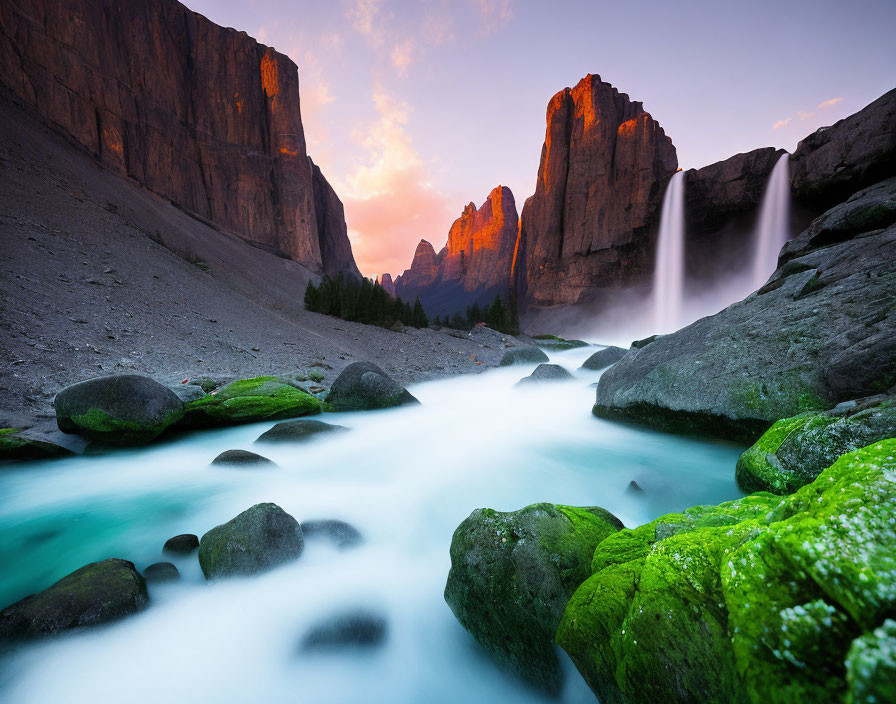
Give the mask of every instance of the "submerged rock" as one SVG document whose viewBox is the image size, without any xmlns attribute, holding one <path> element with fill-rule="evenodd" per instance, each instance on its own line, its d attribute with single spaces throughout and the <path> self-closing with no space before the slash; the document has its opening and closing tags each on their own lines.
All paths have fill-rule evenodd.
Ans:
<svg viewBox="0 0 896 704">
<path fill-rule="evenodd" d="M 576 591 L 566 607 L 556 637 L 601 701 L 639 703 L 662 701 L 789 702 L 871 701 L 849 697 L 848 688 L 856 692 L 855 673 L 887 672 L 887 654 L 849 642 L 857 636 L 869 643 L 896 607 L 896 525 L 892 524 L 896 492 L 896 440 L 886 440 L 841 457 L 812 483 L 783 498 L 762 492 L 716 506 L 702 506 L 662 517 L 637 529 L 621 531 L 601 542 L 594 553 L 591 576 Z M 853 653 L 868 654 L 868 660 L 859 665 Z"/>
<path fill-rule="evenodd" d="M 303 551 L 304 541 L 300 524 L 280 507 L 272 503 L 262 503 L 251 507 L 228 522 L 214 528 L 202 536 L 199 549 L 199 562 L 205 577 L 209 580 L 225 577 L 254 575 L 268 570 L 298 558 Z"/>
<path fill-rule="evenodd" d="M 278 423 L 270 429 L 259 436 L 255 442 L 300 442 L 322 434 L 347 431 L 346 427 L 315 420 L 299 420 Z"/>
<path fill-rule="evenodd" d="M 807 413 L 778 421 L 750 448 L 738 458 L 736 473 L 737 482 L 744 491 L 769 491 L 776 494 L 788 494 L 811 482 L 841 455 L 880 440 L 896 437 L 896 400 L 892 397 L 875 397 L 850 406 L 841 412 L 838 407 L 830 411 L 819 413 Z"/>
<path fill-rule="evenodd" d="M 591 557 L 600 542 L 623 527 L 617 518 L 600 507 L 578 508 L 543 503 L 529 506 L 518 511 L 503 513 L 488 509 L 477 509 L 455 530 L 451 545 L 451 566 L 445 590 L 445 599 L 459 621 L 494 659 L 540 690 L 556 695 L 562 686 L 562 675 L 555 651 L 554 634 L 567 600 L 590 572 Z"/>
<path fill-rule="evenodd" d="M 150 565 L 143 570 L 143 575 L 148 583 L 161 583 L 179 580 L 180 574 L 175 565 L 169 562 L 158 562 Z"/>
<path fill-rule="evenodd" d="M 146 584 L 131 562 L 113 558 L 87 565 L 66 576 L 47 589 L 27 597 L 0 612 L 0 639 L 20 639 L 51 635 L 60 631 L 112 622 L 141 610 L 148 602 Z"/>
<path fill-rule="evenodd" d="M 555 351 L 561 351 L 589 346 L 587 342 L 580 340 L 568 340 L 558 336 L 549 334 L 543 334 L 532 337 L 534 344 L 539 347 Z"/>
<path fill-rule="evenodd" d="M 638 349 L 633 349 L 602 375 L 593 412 L 602 417 L 633 421 L 668 430 L 702 433 L 753 442 L 776 421 L 806 412 L 826 410 L 843 401 L 879 393 L 896 385 L 896 258 L 886 254 L 896 250 L 896 223 L 883 230 L 851 230 L 850 239 L 824 244 L 822 217 L 784 249 L 793 257 L 781 265 L 765 286 L 742 301 Z M 871 207 L 887 194 L 896 195 L 896 178 L 856 195 L 850 208 Z"/>
<path fill-rule="evenodd" d="M 572 378 L 570 372 L 560 365 L 554 364 L 539 364 L 533 372 L 528 376 L 521 379 L 518 384 L 526 384 L 566 380 Z"/>
<path fill-rule="evenodd" d="M 320 401 L 312 395 L 274 377 L 256 377 L 234 381 L 214 393 L 187 404 L 183 424 L 190 427 L 205 427 L 222 426 L 268 420 L 275 420 L 321 413 Z"/>
<path fill-rule="evenodd" d="M 275 466 L 274 462 L 267 458 L 253 452 L 239 449 L 226 450 L 214 458 L 210 464 L 214 465 L 241 466 Z"/>
<path fill-rule="evenodd" d="M 627 350 L 619 347 L 610 346 L 596 352 L 592 355 L 583 363 L 581 368 L 591 370 L 599 370 L 608 367 L 617 362 L 625 356 Z"/>
<path fill-rule="evenodd" d="M 420 403 L 419 401 L 375 364 L 368 362 L 354 362 L 346 367 L 334 381 L 327 397 L 327 403 L 337 411 L 368 410 Z"/>
<path fill-rule="evenodd" d="M 319 520 L 306 521 L 301 524 L 303 535 L 306 540 L 321 537 L 331 540 L 341 549 L 354 547 L 362 543 L 362 535 L 356 528 L 347 522 L 331 519 Z"/>
<path fill-rule="evenodd" d="M 373 647 L 381 645 L 385 640 L 387 633 L 387 623 L 384 617 L 362 610 L 344 612 L 315 626 L 306 634 L 301 643 L 301 651 L 329 651 L 363 647 Z"/>
<path fill-rule="evenodd" d="M 191 534 L 181 534 L 168 539 L 163 546 L 163 551 L 179 554 L 188 554 L 199 548 L 200 542 L 198 536 Z"/>
<path fill-rule="evenodd" d="M 58 427 L 64 432 L 81 434 L 93 439 L 112 444 L 132 445 L 150 442 L 171 425 L 182 418 L 184 411 L 183 403 L 170 389 L 146 376 L 134 374 L 125 374 L 95 378 L 66 387 L 57 394 L 54 401 Z"/>
<path fill-rule="evenodd" d="M 533 345 L 514 347 L 507 350 L 499 362 L 499 366 L 510 366 L 514 365 L 535 363 L 548 362 L 549 358 L 541 349 Z"/>
<path fill-rule="evenodd" d="M 29 436 L 26 431 L 15 428 L 0 428 L 0 461 L 7 460 L 32 460 L 49 458 L 72 454 L 69 449 L 40 438 Z"/>
</svg>

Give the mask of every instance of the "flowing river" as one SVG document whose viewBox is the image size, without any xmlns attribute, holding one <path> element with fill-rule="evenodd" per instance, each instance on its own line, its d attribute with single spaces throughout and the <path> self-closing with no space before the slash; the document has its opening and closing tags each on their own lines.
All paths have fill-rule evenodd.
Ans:
<svg viewBox="0 0 896 704">
<path fill-rule="evenodd" d="M 442 595 L 450 565 L 449 548 L 454 528 L 478 506 L 510 511 L 538 501 L 606 507 L 632 528 L 667 512 L 740 497 L 733 475 L 739 447 L 650 432 L 597 419 L 590 413 L 599 372 L 575 371 L 574 381 L 514 387 L 535 365 L 505 368 L 410 386 L 423 405 L 378 412 L 330 414 L 322 419 L 349 427 L 351 431 L 295 445 L 253 445 L 272 422 L 181 435 L 149 447 L 54 461 L 16 464 L 0 469 L 0 603 L 4 606 L 45 587 L 83 564 L 115 556 L 133 561 L 140 570 L 159 560 L 174 561 L 183 576 L 179 582 L 151 586 L 148 609 L 119 623 L 27 645 L 0 660 L 0 702 L 194 702 L 540 702 L 544 699 L 496 668 L 455 620 Z M 259 502 L 274 502 L 301 521 L 333 518 L 350 522 L 364 534 L 363 545 L 343 551 L 309 538 L 301 559 L 260 576 L 205 583 L 195 554 L 182 558 L 161 555 L 164 540 L 181 532 L 201 534 Z M 386 642 L 373 650 L 304 655 L 298 645 L 309 628 L 332 615 L 355 607 L 383 615 L 388 623 Z M 227 469 L 208 465 L 217 454 L 231 448 L 253 449 L 277 462 L 277 468 Z M 563 702 L 594 702 L 594 697 L 566 658 L 569 671 Z M 595 347 L 553 354 L 552 361 L 574 371 Z M 633 479 L 643 488 L 643 494 L 626 490 Z"/>
</svg>

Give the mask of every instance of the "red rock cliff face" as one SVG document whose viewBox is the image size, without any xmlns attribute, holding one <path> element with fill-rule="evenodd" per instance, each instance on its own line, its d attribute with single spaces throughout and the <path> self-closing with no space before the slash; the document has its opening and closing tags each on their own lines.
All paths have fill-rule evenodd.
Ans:
<svg viewBox="0 0 896 704">
<path fill-rule="evenodd" d="M 658 215 L 664 183 L 677 170 L 677 156 L 672 142 L 639 102 L 634 102 L 595 75 L 588 75 L 572 89 L 567 88 L 552 97 L 547 110 L 547 126 L 535 193 L 526 203 L 522 215 L 513 274 L 522 303 L 545 306 L 578 303 L 597 289 L 611 287 L 649 275 L 651 229 Z"/>
<path fill-rule="evenodd" d="M 287 57 L 237 31 L 220 27 L 173 0 L 66 0 L 18 0 L 0 3 L 0 81 L 19 100 L 95 155 L 105 165 L 258 246 L 295 260 L 318 272 L 330 268 L 325 252 L 334 248 L 343 262 L 348 241 L 335 242 L 318 232 L 312 166 L 307 157 L 300 113 L 297 67 Z"/>
<path fill-rule="evenodd" d="M 348 237 L 343 205 L 317 165 L 311 162 L 312 170 L 315 216 L 321 256 L 324 272 L 332 276 L 343 272 L 360 280 L 361 274 L 354 260 Z"/>
<path fill-rule="evenodd" d="M 509 289 L 514 250 L 518 234 L 518 216 L 513 195 L 508 187 L 499 186 L 493 189 L 483 204 L 477 209 L 474 203 L 469 203 L 449 230 L 447 245 L 436 255 L 431 245 L 424 240 L 418 246 L 411 267 L 395 280 L 395 294 L 406 300 L 412 300 L 418 295 L 431 316 L 456 312 L 475 302 L 491 302 L 495 295 L 506 296 Z"/>
</svg>

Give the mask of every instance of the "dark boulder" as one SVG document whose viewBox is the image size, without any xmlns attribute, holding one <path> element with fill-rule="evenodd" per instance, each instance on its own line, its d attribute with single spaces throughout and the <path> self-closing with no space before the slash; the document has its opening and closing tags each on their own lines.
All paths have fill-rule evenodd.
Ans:
<svg viewBox="0 0 896 704">
<path fill-rule="evenodd" d="M 600 507 L 578 508 L 543 503 L 529 506 L 518 511 L 503 513 L 488 509 L 476 509 L 454 532 L 450 549 L 451 566 L 445 590 L 445 599 L 458 620 L 496 661 L 517 674 L 537 689 L 556 696 L 562 687 L 562 673 L 555 653 L 554 636 L 566 603 L 575 590 L 590 574 L 591 559 L 597 544 L 624 527 L 617 518 Z"/>
<path fill-rule="evenodd" d="M 255 441 L 264 443 L 283 442 L 301 442 L 316 436 L 337 432 L 348 431 L 346 427 L 315 420 L 299 420 L 278 423 L 270 429 L 259 436 Z"/>
<path fill-rule="evenodd" d="M 896 176 L 896 88 L 885 94 L 858 112 L 828 127 L 821 128 L 801 141 L 791 157 L 793 190 L 798 198 L 829 207 L 858 190 L 885 178 Z"/>
<path fill-rule="evenodd" d="M 0 461 L 9 460 L 31 460 L 44 459 L 72 454 L 71 450 L 36 436 L 32 436 L 28 432 L 15 428 L 0 428 Z"/>
<path fill-rule="evenodd" d="M 541 349 L 534 345 L 528 346 L 513 347 L 507 350 L 499 362 L 499 366 L 508 366 L 535 363 L 548 362 L 549 358 Z"/>
<path fill-rule="evenodd" d="M 248 509 L 230 521 L 214 528 L 201 537 L 199 552 L 199 562 L 205 577 L 210 580 L 234 576 L 245 576 L 257 574 L 298 558 L 303 551 L 304 541 L 301 526 L 295 519 L 274 503 L 261 503 Z"/>
<path fill-rule="evenodd" d="M 341 549 L 354 547 L 362 543 L 362 535 L 355 527 L 348 523 L 340 520 L 330 519 L 326 520 L 318 520 L 306 521 L 301 524 L 303 535 L 306 540 L 317 538 L 325 538 L 331 540 Z"/>
<path fill-rule="evenodd" d="M 560 365 L 554 364 L 543 364 L 538 365 L 531 375 L 521 379 L 518 384 L 526 385 L 536 383 L 562 381 L 572 378 L 570 372 Z"/>
<path fill-rule="evenodd" d="M 628 351 L 620 347 L 610 346 L 596 352 L 592 355 L 582 364 L 581 368 L 591 370 L 598 370 L 606 368 L 619 361 Z"/>
<path fill-rule="evenodd" d="M 168 539 L 163 546 L 163 551 L 178 554 L 188 554 L 199 548 L 200 542 L 198 536 L 191 534 L 181 534 Z"/>
<path fill-rule="evenodd" d="M 0 639 L 19 639 L 51 635 L 60 631 L 112 622 L 141 610 L 149 602 L 145 581 L 131 562 L 113 558 L 87 565 L 66 576 L 47 589 L 25 598 L 0 612 Z"/>
<path fill-rule="evenodd" d="M 574 339 L 570 340 L 551 334 L 543 334 L 532 337 L 533 344 L 541 348 L 556 351 L 562 351 L 589 346 L 589 343 L 582 340 Z"/>
<path fill-rule="evenodd" d="M 55 396 L 54 404 L 59 429 L 65 432 L 82 434 L 90 438 L 107 443 L 128 445 L 148 443 L 183 416 L 183 403 L 170 389 L 146 376 L 132 374 L 94 378 L 66 387 Z"/>
<path fill-rule="evenodd" d="M 179 580 L 180 574 L 175 565 L 169 562 L 158 562 L 150 565 L 143 570 L 143 575 L 148 583 L 162 583 Z"/>
<path fill-rule="evenodd" d="M 321 652 L 357 648 L 367 648 L 381 645 L 386 640 L 387 630 L 387 623 L 384 617 L 363 610 L 354 610 L 337 615 L 311 628 L 302 640 L 300 648 L 306 652 Z"/>
<path fill-rule="evenodd" d="M 211 463 L 213 465 L 238 466 L 275 466 L 274 462 L 264 457 L 253 452 L 239 449 L 234 449 L 223 452 L 214 458 Z"/>
<path fill-rule="evenodd" d="M 337 411 L 368 410 L 420 403 L 419 401 L 375 364 L 368 362 L 354 362 L 346 367 L 334 381 L 327 397 L 327 403 Z"/>
</svg>

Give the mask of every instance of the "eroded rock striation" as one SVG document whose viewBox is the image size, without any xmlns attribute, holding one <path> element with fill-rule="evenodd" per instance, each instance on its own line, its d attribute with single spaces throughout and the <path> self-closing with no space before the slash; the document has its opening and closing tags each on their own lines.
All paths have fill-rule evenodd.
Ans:
<svg viewBox="0 0 896 704">
<path fill-rule="evenodd" d="M 258 246 L 294 260 L 317 272 L 345 271 L 356 273 L 338 199 L 307 155 L 300 110 L 297 66 L 286 56 L 240 32 L 219 26 L 173 0 L 145 3 L 138 0 L 75 0 L 63 4 L 46 0 L 33 0 L 0 5 L 0 83 L 19 101 L 84 148 L 108 168 L 139 183 L 190 212 Z"/>
<path fill-rule="evenodd" d="M 573 88 L 565 88 L 552 98 L 547 107 L 547 126 L 535 194 L 527 200 L 522 212 L 513 275 L 521 300 L 528 305 L 549 306 L 579 303 L 593 294 L 593 290 L 633 281 L 650 274 L 652 229 L 658 216 L 665 184 L 678 167 L 676 149 L 657 122 L 635 102 L 595 75 L 587 75 Z"/>
</svg>

